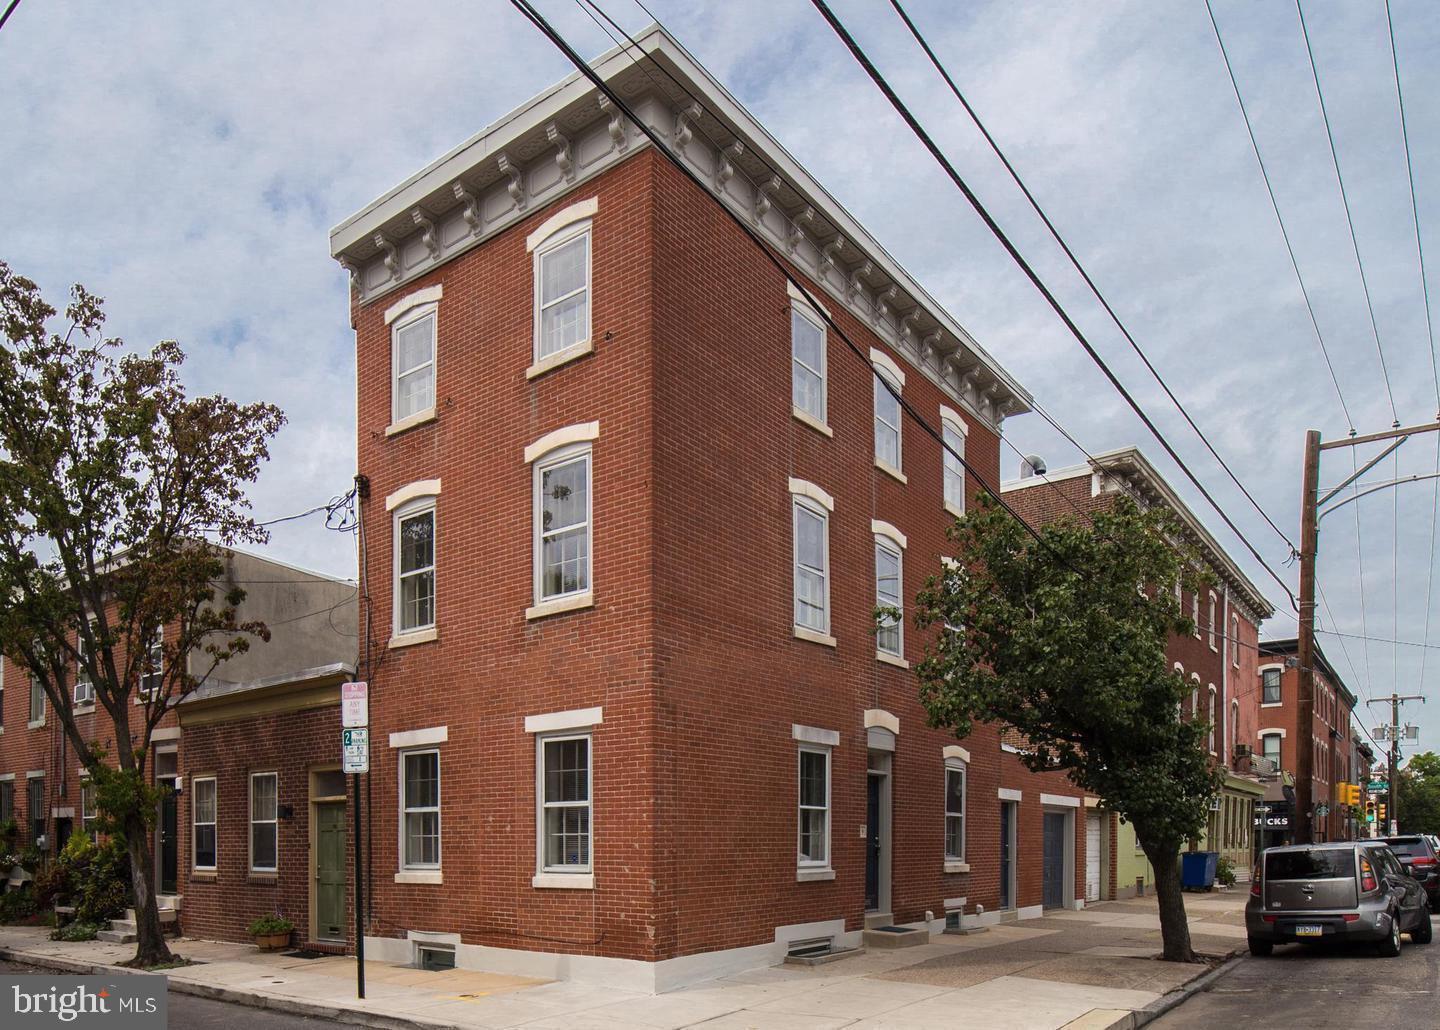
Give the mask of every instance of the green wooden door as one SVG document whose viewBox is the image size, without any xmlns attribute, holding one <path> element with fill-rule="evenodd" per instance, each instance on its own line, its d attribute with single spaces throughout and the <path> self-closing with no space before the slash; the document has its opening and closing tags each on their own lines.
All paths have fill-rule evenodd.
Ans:
<svg viewBox="0 0 1440 1030">
<path fill-rule="evenodd" d="M 316 933 L 320 940 L 343 940 L 345 935 L 346 849 L 345 804 L 322 804 L 316 806 L 315 896 L 316 912 Z"/>
</svg>

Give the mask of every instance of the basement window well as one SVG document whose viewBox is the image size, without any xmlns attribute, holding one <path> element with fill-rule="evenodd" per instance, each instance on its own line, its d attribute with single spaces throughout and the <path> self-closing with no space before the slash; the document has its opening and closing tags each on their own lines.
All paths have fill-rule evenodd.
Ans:
<svg viewBox="0 0 1440 1030">
<path fill-rule="evenodd" d="M 417 946 L 416 953 L 416 967 L 422 970 L 433 971 L 452 970 L 456 967 L 454 946 L 438 945 L 431 945 Z"/>
</svg>

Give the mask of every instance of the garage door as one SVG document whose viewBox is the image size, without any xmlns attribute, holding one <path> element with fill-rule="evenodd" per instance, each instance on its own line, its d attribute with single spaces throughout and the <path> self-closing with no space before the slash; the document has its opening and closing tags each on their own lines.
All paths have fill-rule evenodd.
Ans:
<svg viewBox="0 0 1440 1030">
<path fill-rule="evenodd" d="M 1085 895 L 1086 903 L 1100 901 L 1101 868 L 1101 815 L 1087 812 L 1086 821 Z"/>
</svg>

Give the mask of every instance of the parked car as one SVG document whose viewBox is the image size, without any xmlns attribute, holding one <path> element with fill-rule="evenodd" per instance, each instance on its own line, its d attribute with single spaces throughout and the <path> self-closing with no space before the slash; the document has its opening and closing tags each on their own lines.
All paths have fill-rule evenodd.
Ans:
<svg viewBox="0 0 1440 1030">
<path fill-rule="evenodd" d="M 1246 926 L 1250 953 L 1257 956 L 1270 955 L 1275 944 L 1302 941 L 1341 940 L 1374 943 L 1382 956 L 1399 955 L 1402 933 L 1409 933 L 1414 944 L 1428 944 L 1433 934 L 1426 894 L 1418 881 L 1408 874 L 1390 847 L 1381 841 L 1363 841 L 1290 846 L 1267 849 L 1257 863 L 1246 908 Z"/>
<path fill-rule="evenodd" d="M 1391 849 L 1402 865 L 1424 888 L 1432 910 L 1440 909 L 1440 850 L 1436 846 L 1434 837 L 1430 835 L 1416 834 L 1381 838 Z"/>
</svg>

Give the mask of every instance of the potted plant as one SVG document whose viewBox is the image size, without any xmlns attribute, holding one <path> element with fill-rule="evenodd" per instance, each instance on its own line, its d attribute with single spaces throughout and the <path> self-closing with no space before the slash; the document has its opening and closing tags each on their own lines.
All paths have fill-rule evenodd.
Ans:
<svg viewBox="0 0 1440 1030">
<path fill-rule="evenodd" d="M 248 931 L 261 951 L 271 951 L 283 949 L 289 945 L 290 937 L 294 927 L 291 921 L 279 915 L 271 915 L 258 918 L 250 924 Z"/>
</svg>

